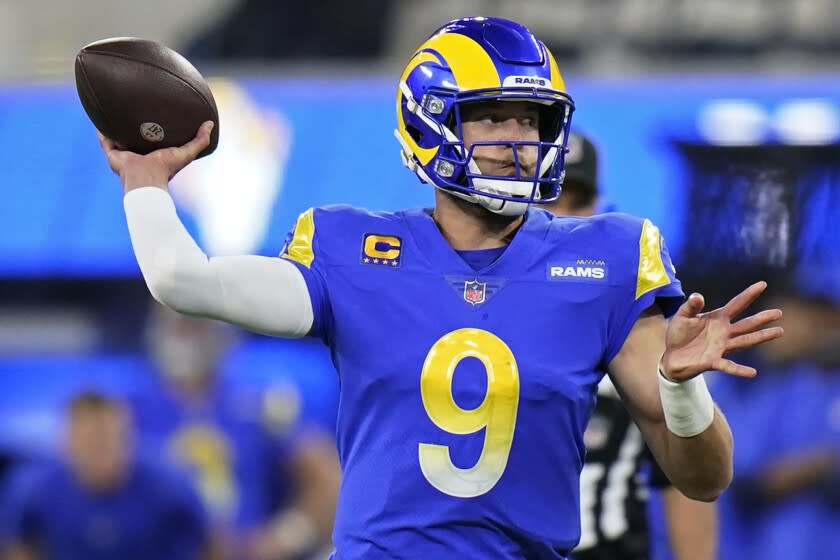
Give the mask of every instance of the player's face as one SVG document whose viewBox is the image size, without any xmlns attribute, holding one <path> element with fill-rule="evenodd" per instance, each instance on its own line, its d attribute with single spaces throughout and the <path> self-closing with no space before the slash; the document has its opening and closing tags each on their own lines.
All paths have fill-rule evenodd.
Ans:
<svg viewBox="0 0 840 560">
<path fill-rule="evenodd" d="M 130 445 L 130 438 L 127 414 L 119 408 L 108 407 L 106 408 L 84 409 L 73 412 L 68 427 L 67 442 L 68 458 L 80 480 L 87 486 L 94 489 L 103 489 L 113 487 L 121 481 L 127 467 Z"/>
<path fill-rule="evenodd" d="M 222 325 L 209 320 L 182 315 L 157 306 L 153 319 L 150 339 L 152 356 L 164 376 L 173 383 L 186 386 L 202 386 L 215 373 L 227 342 Z"/>
<path fill-rule="evenodd" d="M 775 363 L 790 363 L 805 359 L 813 360 L 816 355 L 825 363 L 834 365 L 840 360 L 840 354 L 836 350 L 836 325 L 840 324 L 840 310 L 829 305 L 792 296 L 782 296 L 776 301 L 769 302 L 768 306 L 776 306 L 785 310 L 784 324 L 785 336 L 760 347 L 759 352 L 765 360 Z"/>
<path fill-rule="evenodd" d="M 532 103 L 511 101 L 489 101 L 466 104 L 461 110 L 463 143 L 467 149 L 475 142 L 518 142 L 522 141 L 535 142 L 539 141 L 539 108 Z M 473 152 L 473 158 L 483 174 L 490 175 L 511 176 L 516 173 L 516 169 L 513 148 L 502 145 L 477 146 Z M 538 149 L 536 145 L 517 147 L 518 159 L 521 167 L 520 172 L 521 176 L 533 177 L 537 165 Z"/>
</svg>

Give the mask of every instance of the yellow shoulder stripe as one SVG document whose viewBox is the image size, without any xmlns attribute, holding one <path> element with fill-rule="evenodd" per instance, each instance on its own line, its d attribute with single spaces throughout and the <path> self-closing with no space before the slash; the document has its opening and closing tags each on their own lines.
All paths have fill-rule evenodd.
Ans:
<svg viewBox="0 0 840 560">
<path fill-rule="evenodd" d="M 671 281 L 665 268 L 661 255 L 662 239 L 659 230 L 651 221 L 646 219 L 643 224 L 639 244 L 639 260 L 637 278 L 636 299 L 656 288 L 666 285 Z"/>
<path fill-rule="evenodd" d="M 299 216 L 295 225 L 293 237 L 287 245 L 280 257 L 298 262 L 309 268 L 314 260 L 313 242 L 315 231 L 314 214 L 314 210 L 310 208 Z"/>
</svg>

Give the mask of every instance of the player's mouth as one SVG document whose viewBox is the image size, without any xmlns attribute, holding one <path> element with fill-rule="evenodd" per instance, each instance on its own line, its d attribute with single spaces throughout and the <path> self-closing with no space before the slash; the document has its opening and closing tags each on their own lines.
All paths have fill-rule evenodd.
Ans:
<svg viewBox="0 0 840 560">
<path fill-rule="evenodd" d="M 532 178 L 536 165 L 522 162 L 519 166 L 512 160 L 500 160 L 492 158 L 475 158 L 476 161 L 483 173 L 490 175 L 505 176 L 512 177 L 518 175 L 523 178 Z"/>
</svg>

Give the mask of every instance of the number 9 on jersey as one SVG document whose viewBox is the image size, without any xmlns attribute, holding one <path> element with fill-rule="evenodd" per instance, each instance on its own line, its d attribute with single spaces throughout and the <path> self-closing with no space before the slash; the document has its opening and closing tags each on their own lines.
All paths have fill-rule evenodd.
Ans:
<svg viewBox="0 0 840 560">
<path fill-rule="evenodd" d="M 480 496 L 494 487 L 505 471 L 514 435 L 519 398 L 519 381 L 518 368 L 512 351 L 501 339 L 488 331 L 472 328 L 464 328 L 447 333 L 432 346 L 425 360 L 421 374 L 421 395 L 426 413 L 438 428 L 452 434 L 467 435 L 485 429 L 484 443 L 481 454 L 474 466 L 463 470 L 452 463 L 448 446 L 428 443 L 419 443 L 419 461 L 422 472 L 432 486 L 448 495 L 467 498 Z M 487 392 L 481 404 L 472 410 L 463 409 L 454 400 L 452 386 L 455 369 L 460 362 L 469 356 L 482 361 L 487 377 Z"/>
</svg>

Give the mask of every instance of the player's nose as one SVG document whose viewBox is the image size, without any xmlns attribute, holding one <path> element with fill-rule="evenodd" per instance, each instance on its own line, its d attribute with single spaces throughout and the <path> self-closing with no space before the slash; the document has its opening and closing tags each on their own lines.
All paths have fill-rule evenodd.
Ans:
<svg viewBox="0 0 840 560">
<path fill-rule="evenodd" d="M 501 132 L 505 140 L 515 142 L 523 140 L 524 136 L 524 127 L 518 118 L 512 117 L 507 119 L 502 123 Z"/>
</svg>

